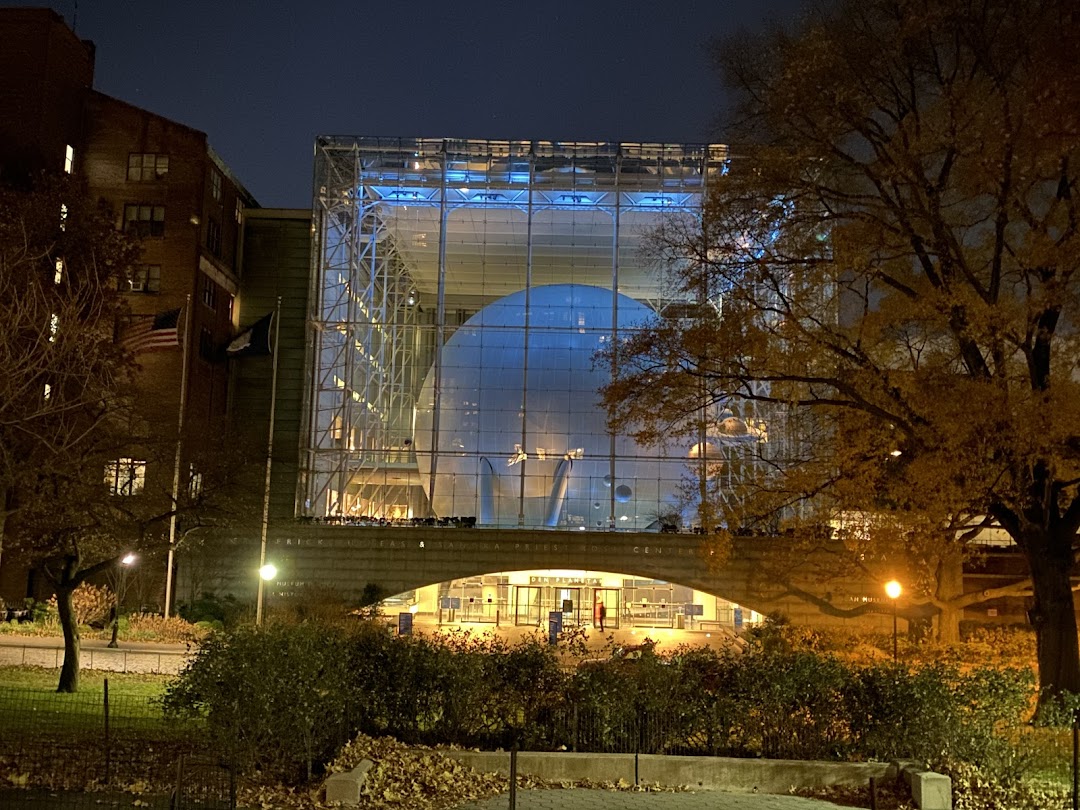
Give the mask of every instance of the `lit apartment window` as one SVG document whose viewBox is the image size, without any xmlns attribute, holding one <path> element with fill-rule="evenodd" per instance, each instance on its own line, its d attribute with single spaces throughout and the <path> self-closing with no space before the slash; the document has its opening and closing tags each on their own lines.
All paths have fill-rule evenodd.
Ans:
<svg viewBox="0 0 1080 810">
<path fill-rule="evenodd" d="M 216 285 L 212 279 L 204 275 L 202 277 L 202 302 L 211 309 L 216 309 Z"/>
<path fill-rule="evenodd" d="M 202 494 L 203 486 L 203 474 L 197 470 L 193 464 L 189 466 L 188 490 L 190 499 L 196 499 Z"/>
<path fill-rule="evenodd" d="M 207 220 L 207 234 L 206 239 L 207 249 L 216 257 L 221 258 L 221 226 L 217 220 L 210 216 Z"/>
<path fill-rule="evenodd" d="M 49 342 L 55 342 L 59 326 L 59 316 L 53 313 L 50 317 L 50 327 Z"/>
<path fill-rule="evenodd" d="M 65 232 L 67 223 L 68 213 L 68 207 L 62 203 L 60 209 L 60 229 Z"/>
<path fill-rule="evenodd" d="M 211 183 L 211 192 L 214 200 L 218 201 L 220 203 L 222 200 L 222 175 L 216 169 L 211 169 L 210 181 Z"/>
<path fill-rule="evenodd" d="M 123 231 L 142 237 L 160 237 L 164 235 L 165 207 L 156 205 L 132 204 L 125 204 L 124 209 L 124 220 Z"/>
<path fill-rule="evenodd" d="M 61 258 L 56 258 L 54 266 L 54 284 L 58 285 L 63 281 L 64 267 L 64 260 Z"/>
<path fill-rule="evenodd" d="M 242 224 L 244 209 L 244 205 L 242 200 L 238 197 L 235 204 L 235 220 L 238 224 Z"/>
<path fill-rule="evenodd" d="M 64 169 L 65 173 L 71 174 L 73 172 L 74 158 L 74 148 L 70 145 L 66 145 L 65 152 L 65 156 Z"/>
<path fill-rule="evenodd" d="M 129 158 L 127 176 L 128 181 L 144 182 L 160 180 L 167 176 L 169 168 L 169 155 L 158 153 L 130 153 Z"/>
<path fill-rule="evenodd" d="M 161 269 L 160 265 L 142 265 L 131 269 L 130 275 L 120 280 L 120 291 L 127 292 L 158 293 L 160 289 L 160 281 Z"/>
<path fill-rule="evenodd" d="M 134 495 L 142 492 L 145 484 L 146 461 L 123 457 L 106 464 L 104 481 L 110 492 L 115 495 Z"/>
<path fill-rule="evenodd" d="M 45 401 L 51 400 L 52 388 L 51 383 L 44 383 L 43 397 Z"/>
</svg>

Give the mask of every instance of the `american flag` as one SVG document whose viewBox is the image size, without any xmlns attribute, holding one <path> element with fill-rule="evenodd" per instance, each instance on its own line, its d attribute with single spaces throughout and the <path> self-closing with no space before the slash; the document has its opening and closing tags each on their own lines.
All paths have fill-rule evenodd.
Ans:
<svg viewBox="0 0 1080 810">
<path fill-rule="evenodd" d="M 178 328 L 181 310 L 177 308 L 154 315 L 137 316 L 121 329 L 118 342 L 121 347 L 133 353 L 176 348 L 179 344 L 179 335 Z"/>
</svg>

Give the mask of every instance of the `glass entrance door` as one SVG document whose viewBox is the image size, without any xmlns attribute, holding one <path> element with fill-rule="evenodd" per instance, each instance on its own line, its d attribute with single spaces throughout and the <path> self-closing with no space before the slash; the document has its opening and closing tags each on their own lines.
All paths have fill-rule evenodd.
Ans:
<svg viewBox="0 0 1080 810">
<path fill-rule="evenodd" d="M 513 623 L 518 626 L 525 625 L 540 626 L 542 603 L 542 588 L 538 586 L 522 586 L 514 586 Z"/>
<path fill-rule="evenodd" d="M 601 627 L 604 631 L 618 629 L 621 625 L 620 609 L 621 605 L 621 588 L 596 588 L 593 592 L 593 627 L 600 631 Z"/>
<path fill-rule="evenodd" d="M 580 625 L 582 621 L 581 588 L 573 587 L 571 588 L 556 588 L 554 610 L 562 611 L 564 626 L 575 626 Z"/>
</svg>

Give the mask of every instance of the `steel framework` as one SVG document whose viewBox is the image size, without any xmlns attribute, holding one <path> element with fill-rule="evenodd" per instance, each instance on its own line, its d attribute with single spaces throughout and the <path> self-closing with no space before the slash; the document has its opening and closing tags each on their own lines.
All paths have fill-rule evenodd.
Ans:
<svg viewBox="0 0 1080 810">
<path fill-rule="evenodd" d="M 431 517 L 432 498 L 441 483 L 437 440 L 429 464 L 419 465 L 414 439 L 418 396 L 428 374 L 434 381 L 431 432 L 439 437 L 444 348 L 450 336 L 484 306 L 507 295 L 542 285 L 571 283 L 611 289 L 662 312 L 672 298 L 639 249 L 643 234 L 670 213 L 697 214 L 708 184 L 722 175 L 728 152 L 723 145 L 405 139 L 320 137 L 316 144 L 312 288 L 310 297 L 308 406 L 299 511 L 307 516 Z M 765 422 L 750 403 L 738 402 L 708 415 L 708 440 L 726 459 L 749 458 L 768 435 Z M 737 490 L 739 463 L 723 464 L 724 489 Z M 615 473 L 615 437 L 610 438 L 612 481 Z M 609 517 L 615 520 L 614 494 Z"/>
</svg>

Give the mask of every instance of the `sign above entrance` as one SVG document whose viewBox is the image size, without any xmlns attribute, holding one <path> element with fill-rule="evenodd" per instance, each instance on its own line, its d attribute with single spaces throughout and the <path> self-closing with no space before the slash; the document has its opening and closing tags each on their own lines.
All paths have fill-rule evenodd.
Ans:
<svg viewBox="0 0 1080 810">
<path fill-rule="evenodd" d="M 529 576 L 529 584 L 534 585 L 582 585 L 594 587 L 598 587 L 603 583 L 600 577 L 561 577 Z"/>
</svg>

